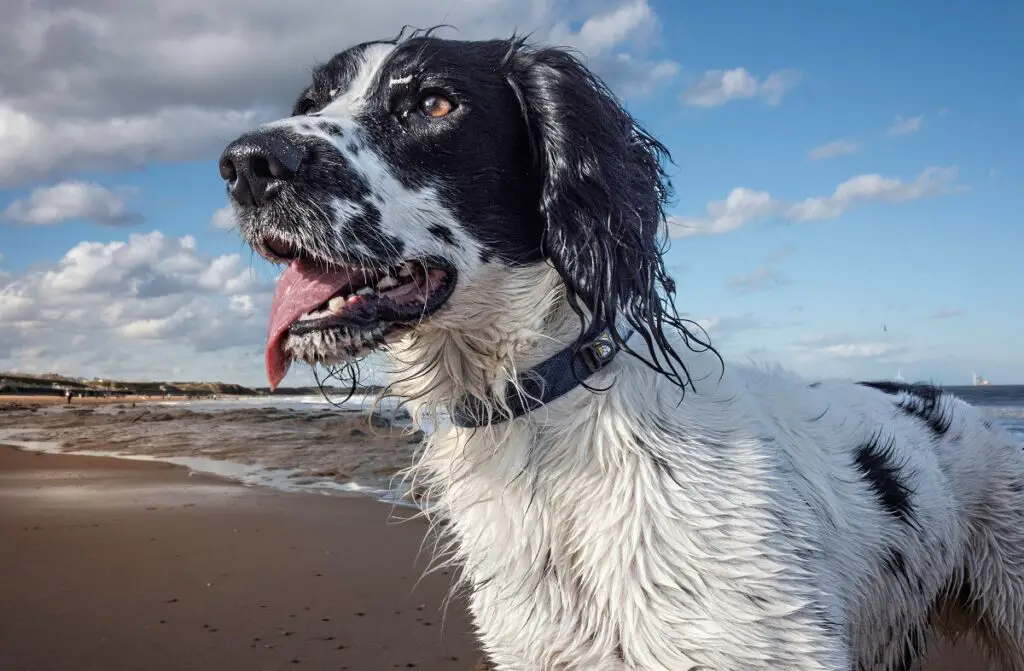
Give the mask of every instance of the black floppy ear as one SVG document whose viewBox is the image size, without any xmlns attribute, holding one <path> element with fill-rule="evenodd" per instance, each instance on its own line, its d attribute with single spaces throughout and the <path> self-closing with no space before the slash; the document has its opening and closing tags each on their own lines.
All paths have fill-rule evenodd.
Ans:
<svg viewBox="0 0 1024 671">
<path fill-rule="evenodd" d="M 517 39 L 509 53 L 510 81 L 525 115 L 536 168 L 542 180 L 540 209 L 545 225 L 543 252 L 565 282 L 570 305 L 580 314 L 584 330 L 594 324 L 616 328 L 617 320 L 624 321 L 644 337 L 652 359 L 647 362 L 682 385 L 689 381 L 682 363 L 663 334 L 665 325 L 680 329 L 688 345 L 692 337 L 679 319 L 673 305 L 674 283 L 665 270 L 662 256 L 666 232 L 664 208 L 672 188 L 661 161 L 669 158 L 668 151 L 632 118 L 603 82 L 569 52 L 554 48 L 530 48 Z M 613 335 L 621 343 L 621 327 Z"/>
</svg>

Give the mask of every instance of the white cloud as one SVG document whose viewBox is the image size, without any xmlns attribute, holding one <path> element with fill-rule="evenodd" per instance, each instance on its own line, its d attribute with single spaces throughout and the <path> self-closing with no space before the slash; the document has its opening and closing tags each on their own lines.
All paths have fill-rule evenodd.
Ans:
<svg viewBox="0 0 1024 671">
<path fill-rule="evenodd" d="M 879 339 L 877 335 L 858 333 L 818 333 L 805 335 L 794 342 L 789 347 L 794 363 L 812 365 L 819 368 L 817 374 L 853 374 L 855 370 L 862 370 L 873 363 L 885 366 L 894 365 L 891 374 L 895 374 L 898 365 L 905 364 L 914 352 L 907 343 L 898 338 L 891 340 L 887 338 Z"/>
<path fill-rule="evenodd" d="M 109 226 L 133 226 L 141 223 L 144 218 L 140 213 L 130 211 L 123 197 L 96 183 L 77 181 L 67 181 L 48 187 L 35 189 L 28 197 L 12 202 L 0 215 L 0 219 L 31 226 L 47 226 L 74 220 L 89 221 Z"/>
<path fill-rule="evenodd" d="M 806 199 L 787 208 L 785 216 L 789 220 L 799 222 L 834 219 L 861 203 L 873 201 L 896 203 L 947 194 L 964 190 L 954 184 L 958 174 L 957 167 L 929 167 L 911 182 L 904 182 L 898 179 L 885 177 L 878 174 L 868 174 L 857 176 L 839 185 L 831 196 Z"/>
<path fill-rule="evenodd" d="M 743 187 L 738 187 L 733 189 L 725 199 L 708 203 L 704 217 L 694 217 L 678 216 L 669 218 L 669 233 L 674 237 L 681 237 L 693 235 L 715 235 L 727 233 L 738 229 L 753 221 L 772 217 L 778 211 L 778 205 L 767 191 L 757 191 Z"/>
<path fill-rule="evenodd" d="M 572 0 L 568 2 L 495 0 L 438 5 L 407 0 L 379 0 L 368 5 L 361 0 L 275 2 L 271 0 L 182 0 L 172 3 L 144 0 L 126 4 L 87 0 L 83 3 L 16 3 L 5 11 L 0 33 L 0 188 L 54 178 L 75 171 L 135 168 L 153 161 L 213 159 L 222 146 L 245 128 L 283 113 L 303 86 L 310 66 L 355 43 L 395 35 L 404 24 L 426 27 L 443 22 L 458 27 L 439 34 L 455 38 L 491 37 L 531 32 L 538 42 L 562 41 L 583 51 L 592 67 L 623 95 L 642 95 L 675 76 L 679 68 L 672 60 L 649 60 L 645 55 L 658 40 L 660 22 L 646 0 Z"/>
<path fill-rule="evenodd" d="M 798 71 L 790 69 L 780 70 L 770 73 L 763 82 L 743 67 L 727 70 L 710 70 L 705 72 L 681 94 L 680 98 L 683 103 L 691 107 L 711 108 L 720 106 L 734 100 L 748 99 L 760 96 L 766 104 L 774 106 L 780 104 L 784 96 L 800 82 L 801 75 Z"/>
<path fill-rule="evenodd" d="M 592 54 L 607 52 L 629 40 L 644 40 L 657 37 L 658 20 L 654 12 L 645 0 L 633 0 L 601 14 L 586 19 L 578 31 L 572 31 L 567 22 L 559 22 L 550 30 L 549 39 L 556 43 L 576 48 L 585 53 Z"/>
<path fill-rule="evenodd" d="M 46 179 L 54 175 L 71 173 L 75 171 L 138 168 L 152 161 L 179 161 L 203 156 L 244 130 L 274 115 L 262 110 L 220 110 L 178 105 L 130 115 L 113 115 L 99 119 L 55 116 L 48 118 L 42 111 L 24 112 L 7 103 L 0 102 L 0 187 Z"/>
<path fill-rule="evenodd" d="M 224 230 L 229 230 L 235 227 L 237 223 L 233 210 L 230 205 L 217 209 L 211 217 L 211 225 L 216 228 Z"/>
<path fill-rule="evenodd" d="M 889 135 L 899 135 L 917 132 L 921 130 L 923 126 L 924 115 L 920 115 L 907 118 L 897 115 L 887 131 Z"/>
<path fill-rule="evenodd" d="M 808 157 L 812 160 L 818 160 L 847 155 L 853 155 L 859 153 L 859 145 L 855 142 L 845 139 L 839 139 L 815 147 L 808 151 Z"/>
<path fill-rule="evenodd" d="M 54 265 L 0 278 L 0 340 L 8 351 L 0 354 L 0 369 L 31 369 L 113 377 L 217 379 L 262 384 L 262 353 L 273 280 L 268 266 L 262 277 L 236 254 L 211 256 L 202 252 L 192 237 L 172 238 L 155 231 L 112 243 L 79 242 Z"/>
<path fill-rule="evenodd" d="M 724 339 L 740 333 L 759 329 L 764 326 L 758 318 L 748 313 L 743 315 L 731 316 L 713 316 L 694 319 L 695 323 L 705 330 L 714 341 Z"/>
<path fill-rule="evenodd" d="M 855 343 L 844 343 L 825 346 L 818 349 L 816 353 L 836 358 L 849 359 L 877 358 L 891 353 L 895 350 L 892 346 L 881 343 L 863 342 L 857 342 Z"/>
<path fill-rule="evenodd" d="M 605 60 L 602 67 L 603 77 L 608 81 L 614 82 L 617 95 L 627 98 L 647 96 L 676 77 L 682 68 L 679 63 L 669 60 L 651 62 L 627 53 L 619 53 Z"/>
<path fill-rule="evenodd" d="M 957 167 L 928 167 L 910 183 L 872 173 L 858 176 L 841 183 L 830 196 L 809 198 L 790 204 L 774 198 L 766 191 L 757 191 L 743 187 L 734 188 L 724 200 L 713 201 L 707 205 L 705 215 L 700 217 L 674 216 L 668 220 L 669 232 L 673 238 L 697 235 L 716 235 L 731 232 L 751 223 L 775 218 L 792 222 L 808 222 L 835 219 L 859 205 L 871 202 L 896 203 L 962 192 L 966 187 L 955 184 L 958 174 Z"/>
<path fill-rule="evenodd" d="M 783 97 L 799 83 L 802 77 L 801 73 L 793 69 L 784 69 L 771 73 L 760 86 L 760 92 L 766 103 L 771 106 L 778 106 L 782 101 Z"/>
</svg>

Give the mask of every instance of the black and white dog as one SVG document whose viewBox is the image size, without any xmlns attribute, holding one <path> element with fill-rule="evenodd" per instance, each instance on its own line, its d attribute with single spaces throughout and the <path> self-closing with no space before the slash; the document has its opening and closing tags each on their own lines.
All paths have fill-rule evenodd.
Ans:
<svg viewBox="0 0 1024 671">
<path fill-rule="evenodd" d="M 992 653 L 1014 669 L 1024 669 L 1024 455 L 1019 445 L 972 407 L 934 388 L 891 383 L 813 382 L 775 370 L 723 365 L 715 349 L 673 309 L 674 285 L 662 262 L 668 182 L 662 168 L 666 153 L 580 61 L 564 50 L 531 46 L 522 40 L 448 41 L 422 34 L 350 47 L 316 70 L 289 118 L 263 125 L 231 143 L 219 162 L 243 236 L 260 254 L 286 265 L 274 301 L 267 353 L 270 384 L 278 384 L 292 360 L 338 366 L 383 347 L 398 369 L 394 388 L 417 412 L 448 416 L 430 437 L 412 474 L 431 493 L 432 512 L 445 520 L 447 558 L 460 564 L 482 648 L 497 668 L 523 670 L 901 670 L 910 668 L 936 632 L 977 631 Z"/>
</svg>

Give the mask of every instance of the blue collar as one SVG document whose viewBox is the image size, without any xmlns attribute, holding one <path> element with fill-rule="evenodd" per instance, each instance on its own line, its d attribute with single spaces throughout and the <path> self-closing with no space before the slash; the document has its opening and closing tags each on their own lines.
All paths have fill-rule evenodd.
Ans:
<svg viewBox="0 0 1024 671">
<path fill-rule="evenodd" d="M 585 336 L 534 367 L 519 374 L 515 383 L 506 386 L 505 397 L 508 411 L 493 404 L 490 412 L 485 404 L 477 398 L 466 396 L 457 403 L 451 417 L 453 424 L 465 428 L 473 428 L 500 423 L 522 416 L 570 392 L 591 376 L 611 363 L 621 348 L 615 342 L 610 329 L 606 327 L 600 330 L 592 337 Z M 630 328 L 622 339 L 623 343 L 633 334 Z"/>
</svg>

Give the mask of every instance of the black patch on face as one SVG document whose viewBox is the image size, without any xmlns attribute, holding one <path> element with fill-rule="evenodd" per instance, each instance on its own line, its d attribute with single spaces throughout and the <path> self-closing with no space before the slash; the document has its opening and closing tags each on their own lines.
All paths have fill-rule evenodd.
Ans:
<svg viewBox="0 0 1024 671">
<path fill-rule="evenodd" d="M 401 258 L 404 252 L 405 243 L 401 238 L 386 235 L 382 232 L 381 225 L 382 217 L 380 209 L 374 204 L 370 202 L 364 202 L 362 206 L 362 212 L 349 220 L 345 227 L 352 239 L 356 240 L 379 258 Z"/>
<path fill-rule="evenodd" d="M 511 42 L 504 40 L 467 42 L 415 37 L 398 42 L 376 73 L 364 100 L 363 107 L 355 118 L 363 142 L 383 158 L 393 176 L 407 189 L 435 187 L 441 204 L 454 215 L 483 248 L 510 261 L 522 263 L 541 260 L 540 179 L 531 171 L 532 155 L 527 130 L 515 93 L 506 80 L 510 72 L 506 62 Z M 321 108 L 329 103 L 329 91 L 335 89 L 342 96 L 359 70 L 367 44 L 340 53 L 314 73 L 314 85 L 302 95 L 319 100 Z M 416 107 L 426 93 L 443 96 L 453 103 L 453 110 L 444 118 L 428 119 Z"/>
<path fill-rule="evenodd" d="M 912 492 L 906 483 L 901 466 L 894 461 L 894 438 L 884 442 L 879 433 L 854 451 L 854 464 L 884 510 L 908 525 L 917 526 L 911 499 Z"/>
<path fill-rule="evenodd" d="M 887 394 L 903 396 L 897 405 L 903 412 L 924 422 L 938 438 L 945 435 L 950 427 L 952 419 L 949 415 L 941 412 L 940 401 L 944 392 L 936 386 L 923 384 L 913 384 L 885 381 L 863 382 L 857 383 L 875 389 Z"/>
<path fill-rule="evenodd" d="M 428 231 L 432 236 L 451 246 L 458 246 L 455 238 L 450 228 L 442 225 L 435 224 L 428 227 Z"/>
</svg>

